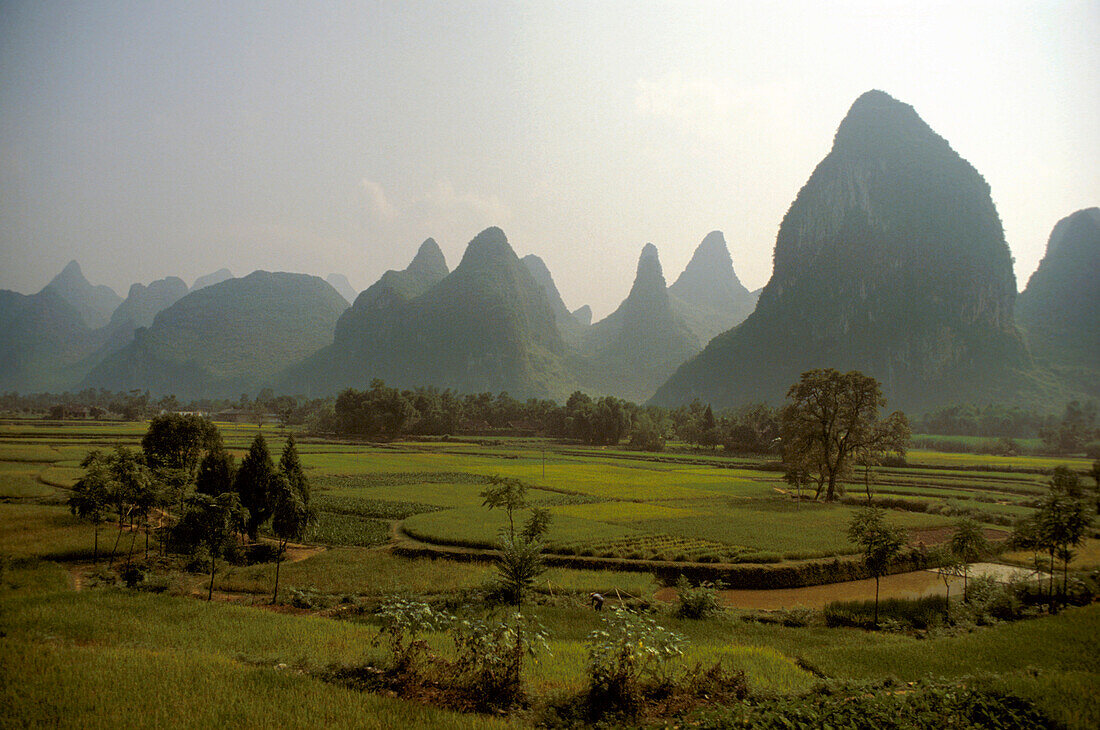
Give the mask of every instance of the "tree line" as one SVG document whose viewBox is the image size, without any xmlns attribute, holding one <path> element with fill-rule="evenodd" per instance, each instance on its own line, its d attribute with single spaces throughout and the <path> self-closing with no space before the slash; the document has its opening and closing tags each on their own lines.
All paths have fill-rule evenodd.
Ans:
<svg viewBox="0 0 1100 730">
<path fill-rule="evenodd" d="M 211 598 L 217 562 L 246 537 L 255 543 L 262 528 L 269 525 L 276 542 L 276 575 L 272 601 L 277 600 L 280 563 L 289 540 L 302 539 L 315 514 L 310 498 L 310 485 L 304 473 L 293 436 L 289 436 L 276 466 L 262 434 L 257 434 L 239 465 L 226 448 L 218 428 L 208 419 L 192 415 L 168 414 L 153 418 L 138 450 L 119 445 L 109 451 L 94 449 L 82 460 L 83 474 L 74 486 L 68 505 L 73 514 L 91 522 L 95 528 L 93 561 L 99 561 L 99 526 L 110 519 L 117 524 L 112 560 L 127 526 L 131 531 L 125 569 L 129 569 L 138 533 L 144 531 L 146 557 L 155 514 L 164 549 L 191 554 L 203 552 L 210 562 L 211 581 L 207 599 Z"/>
</svg>

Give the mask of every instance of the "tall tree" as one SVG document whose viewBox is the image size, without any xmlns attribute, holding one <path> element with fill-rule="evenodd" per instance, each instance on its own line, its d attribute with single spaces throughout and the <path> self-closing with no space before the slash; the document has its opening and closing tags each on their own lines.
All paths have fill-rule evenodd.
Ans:
<svg viewBox="0 0 1100 730">
<path fill-rule="evenodd" d="M 112 483 L 115 488 L 110 500 L 118 514 L 119 528 L 112 554 L 112 560 L 116 551 L 124 528 L 128 520 L 133 531 L 133 521 L 143 513 L 147 516 L 148 510 L 155 498 L 154 487 L 150 473 L 141 455 L 137 452 L 120 445 L 113 450 L 107 462 L 112 475 Z M 136 534 L 133 534 L 129 556 L 131 555 Z"/>
<path fill-rule="evenodd" d="M 98 533 L 99 527 L 107 511 L 111 493 L 115 488 L 107 455 L 97 449 L 88 453 L 80 464 L 86 472 L 74 485 L 71 496 L 68 502 L 72 514 L 93 524 L 94 532 L 93 563 L 98 561 Z"/>
<path fill-rule="evenodd" d="M 272 530 L 278 542 L 275 583 L 273 593 L 272 604 L 276 603 L 277 599 L 281 564 L 287 544 L 291 539 L 297 540 L 303 538 L 313 516 L 308 503 L 308 486 L 305 494 L 288 479 L 287 475 L 280 471 L 275 476 L 272 483 L 273 487 L 272 498 L 273 503 Z"/>
<path fill-rule="evenodd" d="M 292 488 L 299 496 L 308 510 L 310 506 L 311 489 L 307 478 L 303 470 L 293 435 L 289 435 L 283 449 L 278 467 L 280 473 L 284 475 Z"/>
<path fill-rule="evenodd" d="M 879 590 L 880 577 L 887 572 L 892 562 L 896 559 L 904 544 L 904 535 L 901 530 L 888 524 L 885 519 L 885 511 L 871 506 L 860 509 L 853 517 L 848 527 L 848 537 L 860 548 L 865 566 L 874 578 L 876 585 L 874 623 L 878 626 Z"/>
<path fill-rule="evenodd" d="M 250 446 L 248 454 L 243 458 L 235 480 L 235 489 L 240 498 L 240 502 L 248 514 L 246 527 L 249 537 L 254 540 L 258 534 L 259 527 L 271 517 L 273 507 L 272 500 L 273 482 L 276 470 L 267 446 L 262 434 L 257 434 Z"/>
<path fill-rule="evenodd" d="M 142 450 L 145 461 L 165 497 L 166 502 L 177 506 L 179 510 L 183 510 L 183 501 L 194 479 L 201 460 L 204 454 L 222 445 L 221 437 L 216 426 L 208 419 L 199 416 L 170 413 L 157 416 L 152 419 L 142 441 Z"/>
<path fill-rule="evenodd" d="M 1055 556 L 1063 562 L 1062 598 L 1064 602 L 1068 584 L 1068 564 L 1074 557 L 1076 548 L 1081 544 L 1091 523 L 1092 510 L 1086 506 L 1078 475 L 1065 466 L 1055 468 L 1047 494 L 1041 503 L 1036 515 L 1039 539 L 1050 555 L 1052 572 L 1051 581 L 1051 609 L 1054 609 L 1053 592 Z"/>
<path fill-rule="evenodd" d="M 790 467 L 804 469 L 814 475 L 818 486 L 815 499 L 824 491 L 825 501 L 835 500 L 843 491 L 840 480 L 850 474 L 856 456 L 868 460 L 889 452 L 905 452 L 910 436 L 908 421 L 903 413 L 895 412 L 880 421 L 879 410 L 887 404 L 877 380 L 856 371 L 842 374 L 833 369 L 819 369 L 803 373 L 799 382 L 788 390 L 790 402 L 781 413 L 781 439 L 785 463 Z"/>
<path fill-rule="evenodd" d="M 248 514 L 236 493 L 227 492 L 214 497 L 204 494 L 195 494 L 188 499 L 183 517 L 176 528 L 176 537 L 181 544 L 193 547 L 204 546 L 209 553 L 211 570 L 208 594 L 208 600 L 212 600 L 212 592 L 216 570 L 216 560 L 224 555 L 248 520 Z"/>
<path fill-rule="evenodd" d="M 492 477 L 488 488 L 482 491 L 483 505 L 489 509 L 502 508 L 506 510 L 508 518 L 508 528 L 500 533 L 500 556 L 497 563 L 500 586 L 505 597 L 519 607 L 536 578 L 546 569 L 542 553 L 542 540 L 550 525 L 551 519 L 549 511 L 537 507 L 533 509 L 520 534 L 516 534 L 514 518 L 514 512 L 526 506 L 526 487 L 521 481 L 512 478 Z"/>
</svg>

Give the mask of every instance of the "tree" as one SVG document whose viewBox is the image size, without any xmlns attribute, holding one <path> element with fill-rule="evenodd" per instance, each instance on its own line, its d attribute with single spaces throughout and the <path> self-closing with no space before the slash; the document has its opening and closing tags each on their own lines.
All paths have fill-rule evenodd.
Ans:
<svg viewBox="0 0 1100 730">
<path fill-rule="evenodd" d="M 1048 492 L 1041 503 L 1036 515 L 1036 527 L 1039 542 L 1049 553 L 1051 560 L 1051 609 L 1054 610 L 1053 591 L 1053 570 L 1055 557 L 1063 561 L 1063 577 L 1062 594 L 1064 599 L 1068 584 L 1068 564 L 1074 557 L 1074 549 L 1081 544 L 1091 523 L 1091 509 L 1087 509 L 1077 474 L 1066 467 L 1057 467 L 1053 473 Z"/>
<path fill-rule="evenodd" d="M 286 477 L 291 487 L 300 498 L 307 509 L 310 507 L 311 492 L 309 483 L 301 464 L 293 435 L 289 435 L 283 449 L 278 467 L 280 473 Z"/>
<path fill-rule="evenodd" d="M 1094 487 L 1095 512 L 1100 515 L 1100 459 L 1097 459 L 1092 462 L 1090 474 L 1095 483 Z"/>
<path fill-rule="evenodd" d="M 276 604 L 278 591 L 281 562 L 289 539 L 302 539 L 309 525 L 313 520 L 313 514 L 308 504 L 308 492 L 305 496 L 281 471 L 273 478 L 273 503 L 272 530 L 278 541 L 278 548 L 276 556 L 276 574 L 272 600 L 272 604 Z"/>
<path fill-rule="evenodd" d="M 94 532 L 93 563 L 98 561 L 98 533 L 99 527 L 107 511 L 111 492 L 115 489 L 107 456 L 97 449 L 88 453 L 81 463 L 86 472 L 76 483 L 68 503 L 72 514 L 93 524 Z"/>
<path fill-rule="evenodd" d="M 860 548 L 865 566 L 875 579 L 876 585 L 874 623 L 878 626 L 879 585 L 880 577 L 885 574 L 902 549 L 905 539 L 902 531 L 886 523 L 884 510 L 870 506 L 859 510 L 853 517 L 848 527 L 848 537 Z"/>
<path fill-rule="evenodd" d="M 186 509 L 182 518 L 176 529 L 177 538 L 180 543 L 194 548 L 199 546 L 206 547 L 210 557 L 211 575 L 207 598 L 211 601 L 217 558 L 222 557 L 235 539 L 238 532 L 243 529 L 248 519 L 247 510 L 243 507 L 237 494 L 233 492 L 226 492 L 215 497 L 204 494 L 195 494 L 187 500 Z"/>
<path fill-rule="evenodd" d="M 949 548 L 951 552 L 959 562 L 964 582 L 964 601 L 968 600 L 967 581 L 971 563 L 983 557 L 989 550 L 989 544 L 979 523 L 970 517 L 964 517 L 958 524 L 949 544 Z"/>
<path fill-rule="evenodd" d="M 112 552 L 112 560 L 117 548 L 125 525 L 128 519 L 132 531 L 134 518 L 141 516 L 147 520 L 148 512 L 155 500 L 155 491 L 151 476 L 143 458 L 135 451 L 120 445 L 116 447 L 108 458 L 107 463 L 112 476 L 111 483 L 114 489 L 109 498 L 118 516 L 118 532 Z M 133 534 L 126 564 L 129 564 L 136 534 Z"/>
<path fill-rule="evenodd" d="M 262 434 L 257 434 L 250 446 L 248 454 L 243 458 L 235 479 L 235 491 L 239 495 L 241 504 L 248 513 L 246 528 L 249 537 L 255 541 L 260 526 L 272 516 L 272 485 L 276 472 L 275 467 Z"/>
<path fill-rule="evenodd" d="M 217 496 L 225 492 L 234 490 L 235 480 L 237 468 L 233 456 L 225 449 L 223 444 L 219 442 L 202 458 L 196 475 L 195 484 L 196 492 L 212 496 Z"/>
<path fill-rule="evenodd" d="M 482 491 L 483 505 L 490 509 L 505 508 L 508 518 L 508 528 L 500 533 L 500 555 L 497 564 L 501 589 L 507 600 L 519 606 L 530 589 L 536 578 L 545 571 L 545 563 L 542 556 L 543 545 L 542 540 L 549 527 L 551 519 L 549 512 L 541 508 L 534 507 L 519 536 L 515 532 L 514 512 L 525 507 L 526 488 L 520 480 L 492 476 L 489 487 Z"/>
<path fill-rule="evenodd" d="M 799 382 L 788 390 L 789 403 L 781 411 L 781 434 L 784 461 L 789 467 L 803 469 L 814 475 L 818 486 L 815 499 L 825 490 L 825 501 L 835 500 L 843 491 L 840 480 L 849 474 L 856 457 L 870 461 L 888 452 L 904 453 L 910 438 L 908 422 L 903 412 L 895 412 L 883 420 L 879 420 L 879 411 L 886 403 L 877 380 L 855 371 L 842 374 L 832 369 L 819 369 L 803 373 Z"/>
<path fill-rule="evenodd" d="M 215 425 L 208 419 L 198 416 L 171 413 L 157 416 L 151 420 L 141 444 L 145 462 L 156 482 L 160 485 L 166 501 L 183 509 L 183 501 L 189 487 L 193 482 L 203 454 L 221 446 L 221 437 Z"/>
<path fill-rule="evenodd" d="M 945 585 L 946 595 L 945 607 L 947 619 L 950 620 L 950 580 L 963 574 L 964 564 L 951 549 L 942 547 L 935 550 L 929 557 L 932 563 L 936 566 L 935 570 Z"/>
</svg>

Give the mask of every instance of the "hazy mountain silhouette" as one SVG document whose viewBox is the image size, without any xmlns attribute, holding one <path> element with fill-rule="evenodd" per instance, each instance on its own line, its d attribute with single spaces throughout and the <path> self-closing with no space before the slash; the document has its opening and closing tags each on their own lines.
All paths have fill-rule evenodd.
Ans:
<svg viewBox="0 0 1100 730">
<path fill-rule="evenodd" d="M 245 277 L 229 279 L 194 291 L 157 315 L 149 328 L 136 330 L 133 342 L 100 363 L 84 380 L 82 387 L 101 387 L 113 390 L 148 389 L 155 393 L 172 393 L 182 398 L 232 396 L 260 387 L 289 365 L 331 342 L 336 320 L 348 305 L 332 286 L 315 276 L 257 271 Z"/>
<path fill-rule="evenodd" d="M 737 325 L 751 313 L 755 305 L 755 298 L 741 283 L 736 274 L 723 234 L 719 231 L 713 231 L 704 238 L 687 266 L 669 290 L 673 307 L 701 342 L 706 343 L 716 335 Z"/>
<path fill-rule="evenodd" d="M 1070 387 L 1094 397 L 1100 397 L 1100 258 L 1100 208 L 1093 207 L 1074 213 L 1058 222 L 1052 230 L 1044 257 L 1016 302 L 1016 317 L 1031 351 L 1037 362 L 1051 368 Z"/>
<path fill-rule="evenodd" d="M 357 293 L 348 280 L 343 274 L 335 273 L 331 273 L 324 279 L 350 304 L 357 298 Z"/>
<path fill-rule="evenodd" d="M 366 387 L 374 377 L 402 387 L 433 385 L 465 392 L 506 391 L 517 397 L 540 396 L 562 397 L 570 381 L 562 361 L 566 351 L 545 293 L 513 251 L 502 230 L 489 227 L 471 241 L 456 269 L 418 295 L 408 297 L 410 278 L 423 284 L 425 272 L 435 275 L 446 268 L 436 245 L 429 239 L 406 272 L 390 272 L 358 298 L 354 306 L 340 320 L 332 345 L 289 371 L 283 380 L 286 389 L 313 393 L 334 392 L 347 386 Z"/>
<path fill-rule="evenodd" d="M 91 285 L 84 276 L 78 263 L 74 260 L 70 262 L 56 277 L 44 287 L 43 291 L 51 291 L 74 307 L 88 327 L 95 329 L 108 324 L 115 309 L 122 303 L 122 299 L 107 285 Z"/>
<path fill-rule="evenodd" d="M 656 246 L 648 242 L 641 252 L 633 285 L 627 297 L 611 315 L 593 325 L 585 335 L 580 350 L 586 361 L 576 366 L 582 382 L 596 392 L 609 393 L 635 401 L 643 400 L 686 359 L 700 350 L 701 342 L 673 307 L 662 271 Z"/>
<path fill-rule="evenodd" d="M 521 260 L 538 284 L 543 290 L 553 310 L 556 322 L 563 339 L 568 343 L 576 343 L 580 338 L 585 327 L 583 323 L 570 312 L 564 303 L 549 270 L 542 259 L 535 254 L 524 256 Z"/>
<path fill-rule="evenodd" d="M 210 274 L 198 277 L 193 284 L 190 291 L 194 292 L 215 284 L 234 278 L 233 274 L 226 268 L 222 268 Z"/>
<path fill-rule="evenodd" d="M 589 305 L 583 305 L 571 313 L 585 328 L 592 324 L 593 314 Z"/>
<path fill-rule="evenodd" d="M 86 371 L 81 364 L 103 346 L 105 330 L 93 331 L 85 322 L 79 311 L 52 288 L 48 287 L 35 294 L 27 295 L 0 289 L 0 390 L 14 390 L 26 393 L 45 391 L 58 392 L 70 388 Z"/>
<path fill-rule="evenodd" d="M 173 276 L 154 281 L 147 286 L 137 283 L 132 285 L 126 298 L 115 310 L 111 317 L 110 325 L 112 329 L 128 328 L 131 332 L 138 327 L 149 327 L 157 313 L 169 307 L 188 293 L 188 288 L 182 279 Z"/>
<path fill-rule="evenodd" d="M 861 370 L 881 380 L 892 406 L 918 410 L 946 403 L 1004 401 L 1015 397 L 1031 365 L 1013 321 L 1015 282 L 1010 254 L 986 181 L 908 106 L 877 90 L 858 98 L 837 130 L 832 149 L 815 170 L 785 215 L 776 239 L 773 274 L 751 315 L 738 327 L 715 338 L 702 353 L 682 366 L 657 393 L 653 402 L 676 405 L 698 397 L 718 407 L 764 399 L 779 403 L 802 371 L 817 367 Z"/>
</svg>

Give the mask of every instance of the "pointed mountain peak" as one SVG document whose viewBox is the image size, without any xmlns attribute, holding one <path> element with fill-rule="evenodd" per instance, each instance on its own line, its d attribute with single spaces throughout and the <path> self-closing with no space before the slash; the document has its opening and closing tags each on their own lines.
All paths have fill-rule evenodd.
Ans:
<svg viewBox="0 0 1100 730">
<path fill-rule="evenodd" d="M 54 281 L 64 278 L 68 279 L 68 278 L 84 280 L 86 281 L 79 263 L 74 259 L 69 262 L 55 278 Z"/>
<path fill-rule="evenodd" d="M 834 138 L 834 149 L 851 147 L 876 151 L 901 144 L 907 146 L 907 141 L 922 137 L 937 139 L 946 144 L 919 116 L 912 106 L 899 101 L 882 91 L 871 90 L 857 98 L 840 124 Z"/>
<path fill-rule="evenodd" d="M 355 300 L 357 293 L 348 280 L 343 274 L 337 273 L 330 273 L 325 277 L 325 281 L 331 285 L 344 299 L 350 303 Z"/>
<path fill-rule="evenodd" d="M 419 275 L 427 275 L 435 279 L 440 279 L 448 274 L 449 270 L 443 253 L 434 238 L 428 238 L 420 246 L 417 253 L 405 271 Z"/>
<path fill-rule="evenodd" d="M 728 280 L 736 281 L 731 257 L 722 232 L 714 231 L 707 235 L 696 249 L 690 261 L 673 286 L 678 287 L 709 283 L 728 286 Z"/>
<path fill-rule="evenodd" d="M 659 258 L 659 254 L 655 245 L 651 243 L 647 243 L 643 248 L 639 257 L 635 285 L 642 280 L 655 280 L 659 279 L 662 287 L 665 286 L 665 282 Z"/>
<path fill-rule="evenodd" d="M 584 305 L 573 311 L 572 314 L 580 323 L 586 327 L 592 325 L 593 314 L 589 305 Z"/>
<path fill-rule="evenodd" d="M 488 263 L 493 263 L 510 259 L 519 260 L 503 232 L 499 227 L 490 227 L 478 234 L 468 245 L 459 266 L 464 267 L 477 264 Z"/>
</svg>

